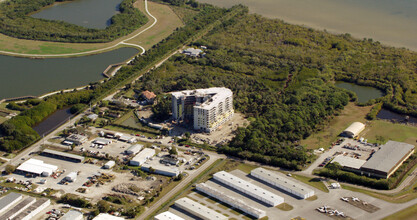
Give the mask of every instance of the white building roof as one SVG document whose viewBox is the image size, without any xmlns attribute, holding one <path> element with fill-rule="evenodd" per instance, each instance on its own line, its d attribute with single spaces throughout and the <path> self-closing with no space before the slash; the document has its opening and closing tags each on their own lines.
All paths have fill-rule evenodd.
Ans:
<svg viewBox="0 0 417 220">
<path fill-rule="evenodd" d="M 149 158 L 155 155 L 156 151 L 153 149 L 150 148 L 146 148 L 144 149 L 134 157 L 131 161 L 138 162 L 140 166 L 141 165 L 146 162 Z"/>
<path fill-rule="evenodd" d="M 200 204 L 186 197 L 185 197 L 175 201 L 175 205 L 186 211 L 191 213 L 192 214 L 207 220 L 226 220 L 229 219 L 225 216 L 219 213 L 214 210 Z"/>
<path fill-rule="evenodd" d="M 251 175 L 256 175 L 260 176 L 264 179 L 268 180 L 268 182 L 272 182 L 276 185 L 284 187 L 284 188 L 292 191 L 295 192 L 300 195 L 310 194 L 314 194 L 314 190 L 301 184 L 298 182 L 286 177 L 285 175 L 277 172 L 273 172 L 260 167 L 251 171 Z"/>
<path fill-rule="evenodd" d="M 183 53 L 189 54 L 195 56 L 199 55 L 202 51 L 203 52 L 201 49 L 189 48 L 183 51 Z"/>
<path fill-rule="evenodd" d="M 161 213 L 157 215 L 156 215 L 154 219 L 157 220 L 184 220 L 184 219 L 168 211 Z"/>
<path fill-rule="evenodd" d="M 125 152 L 131 154 L 135 154 L 139 152 L 139 151 L 145 146 L 141 144 L 136 144 L 129 147 L 129 148 L 125 150 Z"/>
<path fill-rule="evenodd" d="M 104 166 L 107 166 L 111 168 L 112 167 L 115 165 L 115 161 L 111 160 L 107 162 L 107 164 L 106 162 Z"/>
<path fill-rule="evenodd" d="M 86 117 L 92 120 L 94 120 L 98 118 L 98 115 L 96 114 L 91 114 Z"/>
<path fill-rule="evenodd" d="M 79 211 L 73 210 L 71 210 L 69 211 L 60 218 L 60 220 L 76 220 L 83 219 L 83 213 Z"/>
<path fill-rule="evenodd" d="M 280 204 L 284 202 L 283 198 L 271 192 L 253 184 L 246 181 L 242 179 L 224 171 L 221 171 L 214 174 L 213 177 L 217 180 L 242 192 L 258 199 L 262 198 L 262 200 L 271 205 L 276 205 Z"/>
<path fill-rule="evenodd" d="M 48 172 L 49 174 L 55 172 L 58 168 L 57 166 L 44 163 L 43 161 L 35 159 L 29 159 L 19 166 L 17 169 L 18 170 L 22 171 L 36 174 L 40 175 L 44 172 Z"/>
<path fill-rule="evenodd" d="M 99 215 L 92 219 L 95 220 L 124 220 L 124 218 L 115 216 L 105 213 L 100 213 Z"/>
<path fill-rule="evenodd" d="M 167 166 L 159 163 L 157 164 L 152 164 L 152 165 L 146 162 L 141 165 L 142 168 L 146 168 L 149 169 L 151 167 L 156 170 L 155 171 L 157 174 L 159 170 L 160 171 L 167 173 L 175 174 L 176 177 L 180 172 L 180 171 L 177 167 L 173 166 Z"/>
<path fill-rule="evenodd" d="M 21 198 L 22 200 L 22 195 L 17 193 L 12 192 L 4 196 L 0 199 L 0 213 L 4 209 L 11 206 L 10 205 L 10 204 L 14 204 L 20 200 Z"/>
<path fill-rule="evenodd" d="M 213 107 L 218 105 L 221 102 L 228 97 L 233 96 L 233 92 L 229 89 L 224 87 L 211 87 L 213 88 L 202 89 L 190 90 L 186 90 L 177 92 L 173 92 L 172 95 L 178 99 L 184 96 L 187 96 L 194 95 L 198 97 L 211 96 L 208 100 L 203 103 L 198 104 L 197 102 L 194 108 L 197 108 L 209 110 Z"/>
<path fill-rule="evenodd" d="M 112 141 L 104 138 L 96 138 L 94 141 L 94 143 L 103 145 L 107 145 L 111 143 L 112 143 Z"/>
<path fill-rule="evenodd" d="M 366 163 L 366 160 L 362 160 L 346 156 L 341 155 L 337 155 L 331 162 L 331 163 L 335 163 L 335 162 L 339 163 L 342 167 L 346 167 L 355 169 L 359 169 L 363 166 L 362 165 Z"/>
<path fill-rule="evenodd" d="M 77 177 L 77 172 L 70 172 L 65 178 L 68 180 L 75 180 Z"/>
<path fill-rule="evenodd" d="M 365 129 L 365 125 L 363 123 L 359 122 L 355 122 L 353 123 L 346 129 L 345 129 L 343 133 L 351 134 L 354 138 L 356 136 Z"/>
</svg>

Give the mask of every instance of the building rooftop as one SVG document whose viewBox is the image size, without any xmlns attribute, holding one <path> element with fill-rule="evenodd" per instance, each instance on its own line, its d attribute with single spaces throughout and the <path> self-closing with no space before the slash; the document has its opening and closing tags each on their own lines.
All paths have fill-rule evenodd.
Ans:
<svg viewBox="0 0 417 220">
<path fill-rule="evenodd" d="M 205 102 L 201 103 L 197 103 L 194 107 L 195 108 L 207 109 L 208 110 L 217 105 L 226 98 L 231 96 L 234 94 L 233 93 L 230 89 L 222 87 L 211 87 L 213 88 L 202 89 L 190 90 L 186 90 L 172 93 L 173 96 L 178 99 L 184 96 L 191 96 L 193 95 L 199 97 L 205 97 L 209 96 L 209 97 Z"/>
<path fill-rule="evenodd" d="M 167 166 L 159 163 L 155 163 L 149 164 L 151 163 L 147 162 L 140 166 L 146 168 L 150 169 L 149 168 L 151 167 L 156 170 L 158 170 L 166 172 L 178 173 L 179 171 L 179 169 L 175 166 Z"/>
<path fill-rule="evenodd" d="M 66 139 L 76 141 L 82 141 L 87 139 L 87 137 L 82 135 L 76 134 L 71 134 L 71 135 L 66 138 Z"/>
<path fill-rule="evenodd" d="M 155 216 L 155 220 L 184 220 L 184 219 L 168 211 L 161 213 Z"/>
<path fill-rule="evenodd" d="M 4 209 L 6 207 L 11 203 L 13 203 L 22 198 L 22 195 L 17 193 L 12 192 L 8 194 L 7 195 L 2 197 L 0 200 L 0 211 Z"/>
<path fill-rule="evenodd" d="M 46 198 L 39 198 L 39 199 L 19 214 L 15 217 L 14 216 L 13 220 L 19 220 L 23 219 L 29 215 L 34 211 L 46 203 L 50 204 L 50 200 Z M 63 220 L 63 218 L 60 218 L 60 220 Z M 70 219 L 73 220 L 74 218 Z"/>
<path fill-rule="evenodd" d="M 297 181 L 295 181 L 292 179 L 288 178 L 283 174 L 277 172 L 273 172 L 260 167 L 251 171 L 251 175 L 255 174 L 260 176 L 268 180 L 293 191 L 298 193 L 302 195 L 313 192 L 314 194 L 314 190 L 301 184 Z"/>
<path fill-rule="evenodd" d="M 95 220 L 124 220 L 124 218 L 115 216 L 105 213 L 100 213 L 99 215 L 92 219 Z"/>
<path fill-rule="evenodd" d="M 175 205 L 183 209 L 184 209 L 194 215 L 198 215 L 198 217 L 203 216 L 205 220 L 206 219 L 215 220 L 225 220 L 229 219 L 225 216 L 219 213 L 214 210 L 200 204 L 186 197 L 185 197 L 175 201 Z"/>
<path fill-rule="evenodd" d="M 144 91 L 141 93 L 143 97 L 144 97 L 149 100 L 152 99 L 156 98 L 156 95 L 154 93 L 147 90 L 145 91 Z"/>
<path fill-rule="evenodd" d="M 185 50 L 184 49 L 183 53 L 188 54 L 193 56 L 197 56 L 204 51 L 200 50 L 202 49 L 189 48 Z"/>
<path fill-rule="evenodd" d="M 132 161 L 136 161 L 143 162 L 147 160 L 148 158 L 153 156 L 154 154 L 155 156 L 156 151 L 153 149 L 149 148 L 145 148 L 133 158 Z"/>
<path fill-rule="evenodd" d="M 36 199 L 32 197 L 28 197 L 21 202 L 16 205 L 12 206 L 14 207 L 12 208 L 2 215 L 1 214 L 0 219 L 8 219 L 17 215 L 23 211 L 27 208 L 34 203 L 35 203 Z"/>
<path fill-rule="evenodd" d="M 339 163 L 342 167 L 346 167 L 350 168 L 357 169 L 359 170 L 362 166 L 362 165 L 366 163 L 366 160 L 362 160 L 346 156 L 341 155 L 337 155 L 331 162 L 331 163 L 335 163 L 335 162 Z"/>
<path fill-rule="evenodd" d="M 414 145 L 409 144 L 401 142 L 392 141 L 388 141 L 385 145 L 382 145 L 378 151 L 362 166 L 362 168 L 376 170 L 384 172 L 389 173 L 393 167 L 395 167 L 410 151 L 414 149 Z"/>
<path fill-rule="evenodd" d="M 55 172 L 58 168 L 57 166 L 53 165 L 47 164 L 40 160 L 34 159 L 31 158 L 20 165 L 17 169 L 18 170 L 25 172 L 32 173 L 40 175 L 44 172 L 46 172 L 50 173 Z"/>
<path fill-rule="evenodd" d="M 83 215 L 83 213 L 79 211 L 73 210 L 71 210 L 69 211 L 59 219 L 62 220 L 68 220 L 79 219 L 81 215 L 82 217 Z"/>
<path fill-rule="evenodd" d="M 69 153 L 62 152 L 49 149 L 46 149 L 42 152 L 46 153 L 60 156 L 74 159 L 83 161 L 85 157 L 77 155 Z"/>
<path fill-rule="evenodd" d="M 140 151 L 144 146 L 145 145 L 140 144 L 136 144 L 129 147 L 129 148 L 124 151 L 127 152 L 131 152 L 136 153 Z"/>
</svg>

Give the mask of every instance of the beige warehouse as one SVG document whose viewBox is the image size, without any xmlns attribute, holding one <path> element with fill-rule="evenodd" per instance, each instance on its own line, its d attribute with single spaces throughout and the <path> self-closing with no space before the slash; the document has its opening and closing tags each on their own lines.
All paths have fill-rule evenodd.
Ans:
<svg viewBox="0 0 417 220">
<path fill-rule="evenodd" d="M 342 136 L 348 137 L 351 138 L 358 136 L 365 128 L 365 125 L 363 123 L 359 122 L 353 122 L 349 127 L 345 129 L 341 135 Z"/>
</svg>

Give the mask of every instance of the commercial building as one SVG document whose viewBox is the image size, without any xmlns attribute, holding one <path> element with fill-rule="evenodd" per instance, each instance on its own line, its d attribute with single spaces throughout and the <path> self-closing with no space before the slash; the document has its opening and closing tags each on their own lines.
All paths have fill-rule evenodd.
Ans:
<svg viewBox="0 0 417 220">
<path fill-rule="evenodd" d="M 105 146 L 111 144 L 112 142 L 112 140 L 110 140 L 103 138 L 97 138 L 92 142 L 95 144 L 101 145 Z"/>
<path fill-rule="evenodd" d="M 0 199 L 0 213 L 6 210 L 20 201 L 23 197 L 22 195 L 17 193 L 12 192 L 4 196 Z"/>
<path fill-rule="evenodd" d="M 76 134 L 71 134 L 70 136 L 66 137 L 65 141 L 73 143 L 77 145 L 80 145 L 86 142 L 88 139 L 87 137 L 82 135 Z"/>
<path fill-rule="evenodd" d="M 258 219 L 266 216 L 266 212 L 264 211 L 251 206 L 242 201 L 238 199 L 223 193 L 208 185 L 204 183 L 201 183 L 196 186 L 197 190 L 217 199 L 223 202 L 252 216 Z"/>
<path fill-rule="evenodd" d="M 124 135 L 120 136 L 118 140 L 129 143 L 133 143 L 137 142 L 136 138 L 134 137 L 132 137 L 128 135 Z"/>
<path fill-rule="evenodd" d="M 371 176 L 379 178 L 388 178 L 400 167 L 402 163 L 410 157 L 414 152 L 414 145 L 409 144 L 401 142 L 392 141 L 388 141 L 385 145 L 382 145 L 378 151 L 372 155 L 372 157 L 361 167 L 361 171 L 363 175 Z"/>
<path fill-rule="evenodd" d="M 144 145 L 141 144 L 136 144 L 131 146 L 126 150 L 123 152 L 128 155 L 136 154 L 141 151 L 144 146 Z"/>
<path fill-rule="evenodd" d="M 148 148 L 146 148 L 139 153 L 130 161 L 130 165 L 136 166 L 140 166 L 144 164 L 147 160 L 155 155 L 156 151 L 154 149 Z"/>
<path fill-rule="evenodd" d="M 41 154 L 41 155 L 50 157 L 58 159 L 66 160 L 68 161 L 80 163 L 81 162 L 85 159 L 83 158 L 85 157 L 77 155 L 63 152 L 47 149 L 45 149 Z"/>
<path fill-rule="evenodd" d="M 0 219 L 4 220 L 11 219 L 15 217 L 34 203 L 35 203 L 36 199 L 32 197 L 27 197 L 22 201 L 14 206 L 9 210 L 0 216 Z"/>
<path fill-rule="evenodd" d="M 346 129 L 342 132 L 341 136 L 352 138 L 356 137 L 357 136 L 365 129 L 365 125 L 363 123 L 359 122 L 354 122 Z"/>
<path fill-rule="evenodd" d="M 85 219 L 83 217 L 83 213 L 79 211 L 73 210 L 71 210 L 69 211 L 60 218 L 60 220 L 81 220 Z"/>
<path fill-rule="evenodd" d="M 303 185 L 298 182 L 286 177 L 286 176 L 282 174 L 277 172 L 273 172 L 262 168 L 257 168 L 253 170 L 252 170 L 250 174 L 250 175 L 267 183 L 294 196 L 298 198 L 305 199 L 315 195 L 315 191 L 310 188 Z"/>
<path fill-rule="evenodd" d="M 224 123 L 232 118 L 234 114 L 233 103 L 233 94 L 231 89 L 215 87 L 213 88 L 181 91 L 172 93 L 172 108 L 173 118 L 178 121 L 185 121 L 193 124 L 195 130 L 199 130 L 205 132 L 211 132 L 215 130 Z"/>
<path fill-rule="evenodd" d="M 104 164 L 103 168 L 106 169 L 110 169 L 114 167 L 115 165 L 115 161 L 111 160 L 109 161 L 105 164 Z"/>
<path fill-rule="evenodd" d="M 155 216 L 154 219 L 155 220 L 184 220 L 184 219 L 168 211 L 161 213 Z"/>
<path fill-rule="evenodd" d="M 346 156 L 341 155 L 337 155 L 331 162 L 332 163 L 338 163 L 343 167 L 341 168 L 347 171 L 358 172 L 359 172 L 361 167 L 366 163 L 366 161 Z"/>
<path fill-rule="evenodd" d="M 35 216 L 43 210 L 45 209 L 51 204 L 49 199 L 43 198 L 41 198 L 37 200 L 24 210 L 21 211 L 20 214 L 14 216 L 13 220 L 30 220 L 34 219 L 34 215 Z"/>
<path fill-rule="evenodd" d="M 49 176 L 54 172 L 58 171 L 58 167 L 54 165 L 47 164 L 40 160 L 34 159 L 29 159 L 23 163 L 18 167 L 16 169 L 18 173 L 35 175 L 38 176 Z"/>
<path fill-rule="evenodd" d="M 190 199 L 186 197 L 185 197 L 175 201 L 175 206 L 195 216 L 204 220 L 226 220 L 229 219 L 225 216 L 217 212 Z"/>
<path fill-rule="evenodd" d="M 124 218 L 115 216 L 105 213 L 100 213 L 99 215 L 92 219 L 95 220 L 124 220 Z"/>
<path fill-rule="evenodd" d="M 153 173 L 157 174 L 171 177 L 175 176 L 176 177 L 181 173 L 179 169 L 177 167 L 167 166 L 160 164 L 153 164 L 151 165 L 147 163 L 145 163 L 141 165 L 141 170 L 148 172 L 150 172 L 151 167 L 153 169 Z"/>
<path fill-rule="evenodd" d="M 175 154 L 175 158 L 173 155 L 167 155 L 163 157 L 160 161 L 161 163 L 173 165 L 178 165 L 179 163 L 179 158 L 178 160 Z"/>
<path fill-rule="evenodd" d="M 271 206 L 276 206 L 284 202 L 284 198 L 281 197 L 273 193 L 253 184 L 248 182 L 233 175 L 224 171 L 216 172 L 213 176 L 214 179 L 247 195 L 265 203 Z"/>
</svg>

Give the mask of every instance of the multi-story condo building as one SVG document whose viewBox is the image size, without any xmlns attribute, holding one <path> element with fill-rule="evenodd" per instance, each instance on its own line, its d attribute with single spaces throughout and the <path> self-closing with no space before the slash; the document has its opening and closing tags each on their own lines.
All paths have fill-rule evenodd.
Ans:
<svg viewBox="0 0 417 220">
<path fill-rule="evenodd" d="M 232 118 L 234 113 L 233 104 L 233 94 L 231 90 L 223 87 L 215 87 L 213 88 L 181 91 L 172 93 L 172 111 L 174 119 L 178 121 L 185 121 L 194 125 L 194 129 L 209 133 L 215 130 L 224 123 Z"/>
</svg>

